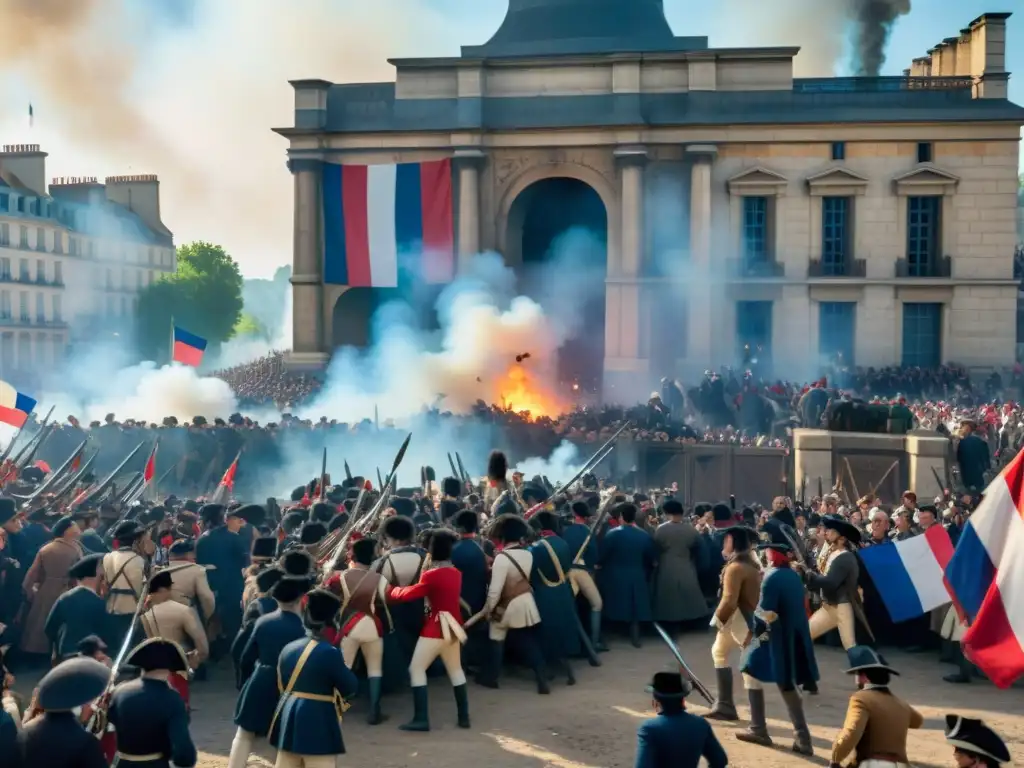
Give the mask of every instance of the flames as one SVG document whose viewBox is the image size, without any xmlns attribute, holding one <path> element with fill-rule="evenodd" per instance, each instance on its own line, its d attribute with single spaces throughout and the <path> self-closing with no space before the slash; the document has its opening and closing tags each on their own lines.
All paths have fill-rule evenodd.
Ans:
<svg viewBox="0 0 1024 768">
<path fill-rule="evenodd" d="M 547 388 L 521 364 L 513 363 L 498 382 L 499 403 L 503 408 L 525 415 L 532 419 L 557 416 L 566 410 L 557 395 Z"/>
</svg>

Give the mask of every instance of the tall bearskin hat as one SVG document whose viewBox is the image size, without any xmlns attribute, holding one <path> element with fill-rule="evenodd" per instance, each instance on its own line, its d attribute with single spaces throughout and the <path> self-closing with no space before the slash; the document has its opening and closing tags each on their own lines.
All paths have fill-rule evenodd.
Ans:
<svg viewBox="0 0 1024 768">
<path fill-rule="evenodd" d="M 286 575 L 277 580 L 268 591 L 269 596 L 281 603 L 293 603 L 299 600 L 312 586 L 312 578 L 308 576 L 290 576 Z"/>
<path fill-rule="evenodd" d="M 416 503 L 410 498 L 395 496 L 390 501 L 390 506 L 394 509 L 398 516 L 402 516 L 410 518 L 415 514 L 417 510 Z"/>
<path fill-rule="evenodd" d="M 436 472 L 433 467 L 428 465 L 423 468 L 424 479 L 428 482 L 436 482 Z"/>
<path fill-rule="evenodd" d="M 496 517 L 491 529 L 491 536 L 499 541 L 503 543 L 509 543 L 518 542 L 526 538 L 529 533 L 529 529 L 528 525 L 522 518 L 517 515 L 511 514 L 504 514 Z"/>
<path fill-rule="evenodd" d="M 255 582 L 257 590 L 262 593 L 268 593 L 279 580 L 285 576 L 284 571 L 280 568 L 275 566 L 271 566 L 259 572 L 255 577 Z"/>
<path fill-rule="evenodd" d="M 376 556 L 377 546 L 378 542 L 375 538 L 369 537 L 353 541 L 350 546 L 352 559 L 356 562 L 369 567 L 373 562 Z"/>
<path fill-rule="evenodd" d="M 442 491 L 443 495 L 453 498 L 458 498 L 461 494 L 461 483 L 456 477 L 445 477 L 442 482 Z"/>
<path fill-rule="evenodd" d="M 300 528 L 299 536 L 300 544 L 305 545 L 310 545 L 317 544 L 325 538 L 328 532 L 326 525 L 320 522 L 307 522 Z"/>
<path fill-rule="evenodd" d="M 493 481 L 505 481 L 508 470 L 508 463 L 506 455 L 500 451 L 496 450 L 491 452 L 488 458 L 487 471 L 487 477 Z"/>
<path fill-rule="evenodd" d="M 328 523 L 332 518 L 336 511 L 336 506 L 325 502 L 315 502 L 310 509 L 310 520 L 322 523 Z"/>
<path fill-rule="evenodd" d="M 401 515 L 397 515 L 387 519 L 381 527 L 381 532 L 386 538 L 399 543 L 406 543 L 412 541 L 415 536 L 416 528 L 412 520 L 408 517 Z"/>
<path fill-rule="evenodd" d="M 476 533 L 479 529 L 479 518 L 476 511 L 468 509 L 464 509 L 455 514 L 451 519 L 451 523 L 457 531 L 466 534 Z"/>
<path fill-rule="evenodd" d="M 560 521 L 558 517 L 555 513 L 545 510 L 541 510 L 534 515 L 531 522 L 533 522 L 538 530 L 542 530 L 552 531 L 557 533 L 560 529 Z"/>
<path fill-rule="evenodd" d="M 438 562 L 450 560 L 453 548 L 457 541 L 457 537 L 455 533 L 445 528 L 437 528 L 430 531 L 428 551 L 433 562 Z"/>
<path fill-rule="evenodd" d="M 312 627 L 322 627 L 331 623 L 337 614 L 341 606 L 341 599 L 331 592 L 323 589 L 315 589 L 309 592 L 305 612 L 305 617 L 308 625 Z"/>
<path fill-rule="evenodd" d="M 307 552 L 303 550 L 296 549 L 288 551 L 282 555 L 279 561 L 279 565 L 287 576 L 296 577 L 306 577 L 312 573 L 315 567 L 315 562 L 312 556 Z"/>
</svg>

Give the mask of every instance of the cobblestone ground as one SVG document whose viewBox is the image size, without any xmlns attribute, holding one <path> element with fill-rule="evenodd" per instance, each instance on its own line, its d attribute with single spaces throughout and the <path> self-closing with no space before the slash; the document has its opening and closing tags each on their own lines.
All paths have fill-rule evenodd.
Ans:
<svg viewBox="0 0 1024 768">
<path fill-rule="evenodd" d="M 364 723 L 365 704 L 358 701 L 346 715 L 343 728 L 348 753 L 339 764 L 397 768 L 631 768 L 634 759 L 636 726 L 649 712 L 650 699 L 643 689 L 654 672 L 671 668 L 671 656 L 655 638 L 647 638 L 641 650 L 614 641 L 599 670 L 577 661 L 578 685 L 569 688 L 559 679 L 549 696 L 537 696 L 526 676 L 507 675 L 499 692 L 469 684 L 473 729 L 464 732 L 455 727 L 455 706 L 448 683 L 440 678 L 430 684 L 432 733 L 409 735 L 396 727 L 411 716 L 411 698 L 403 695 L 386 698 L 383 707 L 390 720 L 373 728 Z M 1024 696 L 1020 687 L 1001 692 L 985 681 L 956 687 L 940 679 L 953 668 L 938 663 L 934 655 L 907 655 L 892 650 L 886 658 L 902 672 L 893 687 L 925 715 L 925 728 L 910 735 L 909 756 L 915 766 L 953 766 L 951 751 L 943 739 L 943 714 L 951 711 L 985 720 L 1006 738 L 1017 765 L 1024 759 Z M 822 676 L 821 694 L 806 700 L 817 756 L 803 759 L 787 751 L 792 738 L 781 697 L 774 691 L 768 693 L 769 726 L 778 748 L 769 749 L 743 744 L 733 737 L 745 724 L 715 724 L 716 733 L 729 754 L 731 767 L 756 768 L 827 764 L 829 746 L 842 722 L 853 680 L 842 673 L 846 657 L 839 649 L 816 647 Z M 200 750 L 200 768 L 225 768 L 234 727 L 231 721 L 235 694 L 230 668 L 223 666 L 213 669 L 208 682 L 193 685 L 193 735 Z M 708 634 L 683 635 L 680 646 L 686 659 L 705 682 L 714 685 Z M 273 766 L 273 753 L 265 747 L 250 758 L 250 766 Z M 688 705 L 695 714 L 707 711 L 699 697 L 692 696 Z M 745 696 L 737 682 L 737 701 L 742 704 Z"/>
</svg>

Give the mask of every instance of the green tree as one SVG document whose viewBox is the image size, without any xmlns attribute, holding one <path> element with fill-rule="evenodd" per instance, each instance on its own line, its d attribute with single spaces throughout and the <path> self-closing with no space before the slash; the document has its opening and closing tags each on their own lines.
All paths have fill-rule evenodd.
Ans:
<svg viewBox="0 0 1024 768">
<path fill-rule="evenodd" d="M 269 340 L 269 333 L 265 325 L 254 315 L 247 313 L 242 313 L 239 320 L 234 329 L 234 336 L 240 338 L 249 338 Z"/>
<path fill-rule="evenodd" d="M 210 345 L 217 346 L 231 338 L 242 315 L 242 278 L 237 264 L 222 247 L 201 240 L 178 247 L 177 255 L 177 271 L 160 279 L 140 292 L 137 313 L 137 340 L 142 354 L 147 358 L 162 362 L 169 359 L 172 323 L 206 339 Z"/>
</svg>

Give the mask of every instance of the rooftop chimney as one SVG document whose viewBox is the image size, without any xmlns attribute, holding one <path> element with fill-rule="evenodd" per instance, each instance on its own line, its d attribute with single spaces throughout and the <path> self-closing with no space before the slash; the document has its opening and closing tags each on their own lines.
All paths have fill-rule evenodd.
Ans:
<svg viewBox="0 0 1024 768">
<path fill-rule="evenodd" d="M 1009 73 L 1005 70 L 1006 30 L 1006 22 L 1011 13 L 988 13 L 977 18 L 969 24 L 970 36 L 970 73 L 975 79 L 975 98 L 1007 98 Z"/>
<path fill-rule="evenodd" d="M 52 197 L 59 200 L 91 205 L 99 204 L 105 200 L 104 185 L 95 177 L 88 176 L 74 177 L 56 177 L 52 179 L 49 190 Z"/>
<path fill-rule="evenodd" d="M 45 172 L 45 159 L 48 153 L 42 152 L 39 144 L 7 144 L 2 146 L 0 154 L 0 172 L 17 177 L 13 181 L 16 186 L 19 182 L 25 188 L 37 195 L 42 196 L 46 195 Z"/>
<path fill-rule="evenodd" d="M 160 214 L 159 181 L 156 175 L 145 174 L 141 175 L 111 176 L 105 179 L 107 199 L 132 211 L 154 232 L 168 237 L 172 234 L 162 223 Z"/>
</svg>

